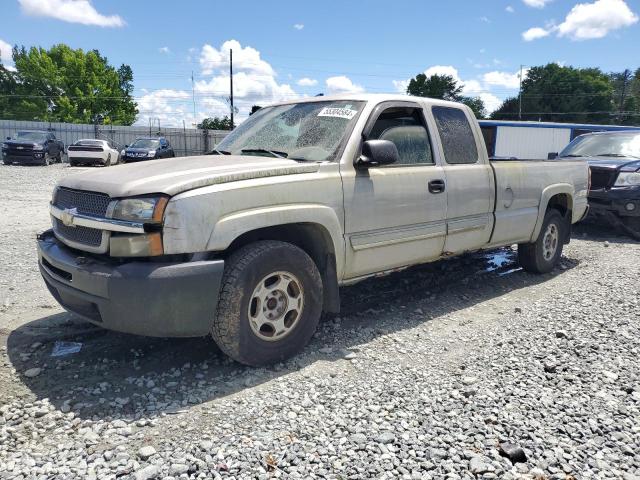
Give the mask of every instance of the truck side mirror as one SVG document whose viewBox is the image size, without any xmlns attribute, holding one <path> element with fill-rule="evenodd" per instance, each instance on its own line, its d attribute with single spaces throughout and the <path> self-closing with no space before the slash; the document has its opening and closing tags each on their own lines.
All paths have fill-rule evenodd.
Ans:
<svg viewBox="0 0 640 480">
<path fill-rule="evenodd" d="M 558 158 L 558 152 L 549 152 L 547 158 L 549 160 L 554 160 Z"/>
<path fill-rule="evenodd" d="M 364 142 L 361 155 L 355 162 L 356 167 L 367 168 L 396 163 L 400 160 L 398 151 L 396 146 L 393 142 L 386 140 L 369 140 Z"/>
<path fill-rule="evenodd" d="M 7 135 L 6 140 L 11 140 L 11 138 L 12 137 L 8 136 Z"/>
</svg>

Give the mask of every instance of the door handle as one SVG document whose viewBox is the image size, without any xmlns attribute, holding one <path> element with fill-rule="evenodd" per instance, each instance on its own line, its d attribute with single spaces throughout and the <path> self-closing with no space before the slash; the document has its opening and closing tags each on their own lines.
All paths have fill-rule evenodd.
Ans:
<svg viewBox="0 0 640 480">
<path fill-rule="evenodd" d="M 428 186 L 429 192 L 435 194 L 441 193 L 445 191 L 445 181 L 441 179 L 439 179 L 435 180 L 429 181 Z"/>
</svg>

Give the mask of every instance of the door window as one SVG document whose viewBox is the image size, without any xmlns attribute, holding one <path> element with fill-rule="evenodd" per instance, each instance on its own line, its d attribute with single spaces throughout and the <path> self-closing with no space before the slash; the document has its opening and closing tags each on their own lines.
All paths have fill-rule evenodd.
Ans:
<svg viewBox="0 0 640 480">
<path fill-rule="evenodd" d="M 371 140 L 377 139 L 390 141 L 396 145 L 401 160 L 397 165 L 411 165 L 434 164 L 430 138 L 420 109 L 409 107 L 391 107 L 382 112 L 373 126 L 367 138 Z"/>
<path fill-rule="evenodd" d="M 445 159 L 448 164 L 473 164 L 478 162 L 478 153 L 474 135 L 465 113 L 462 109 L 447 107 L 433 107 L 432 110 L 440 136 L 444 152 Z"/>
</svg>

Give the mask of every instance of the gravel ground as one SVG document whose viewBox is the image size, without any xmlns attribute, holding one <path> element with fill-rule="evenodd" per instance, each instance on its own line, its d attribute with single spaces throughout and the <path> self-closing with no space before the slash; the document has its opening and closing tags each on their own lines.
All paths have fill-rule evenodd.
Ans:
<svg viewBox="0 0 640 480">
<path fill-rule="evenodd" d="M 640 320 L 638 288 L 640 245 L 602 230 L 578 228 L 557 271 L 537 277 L 518 270 L 512 249 L 469 255 L 417 268 L 343 289 L 341 316 L 324 319 L 311 345 L 297 358 L 270 368 L 245 368 L 226 359 L 208 339 L 175 340 L 142 338 L 103 331 L 62 312 L 46 292 L 37 272 L 33 235 L 48 225 L 46 206 L 55 179 L 71 170 L 67 167 L 0 167 L 0 242 L 2 311 L 0 317 L 0 478 L 244 478 L 563 479 L 640 479 L 640 375 L 638 367 Z M 51 357 L 55 345 L 59 341 L 82 343 L 79 353 Z"/>
</svg>

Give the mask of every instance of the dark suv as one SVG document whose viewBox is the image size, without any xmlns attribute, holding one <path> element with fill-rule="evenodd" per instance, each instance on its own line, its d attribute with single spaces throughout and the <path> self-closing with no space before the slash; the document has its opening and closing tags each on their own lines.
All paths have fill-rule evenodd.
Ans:
<svg viewBox="0 0 640 480">
<path fill-rule="evenodd" d="M 615 226 L 620 227 L 633 237 L 640 239 L 640 131 L 623 131 L 619 132 L 601 132 L 582 135 L 573 140 L 560 154 L 560 158 L 580 157 L 586 159 L 590 167 L 591 183 L 588 195 L 591 217 L 602 218 Z"/>
<path fill-rule="evenodd" d="M 173 149 L 165 137 L 149 137 L 147 138 L 137 138 L 134 143 L 125 147 L 121 152 L 120 159 L 123 162 L 128 162 L 139 161 L 163 158 L 176 157 Z"/>
<path fill-rule="evenodd" d="M 13 138 L 9 137 L 2 145 L 2 152 L 3 162 L 6 164 L 16 163 L 25 164 L 48 165 L 52 162 L 56 162 L 61 163 L 64 152 L 64 146 L 63 142 L 57 140 L 53 133 L 45 131 L 17 131 Z"/>
</svg>

